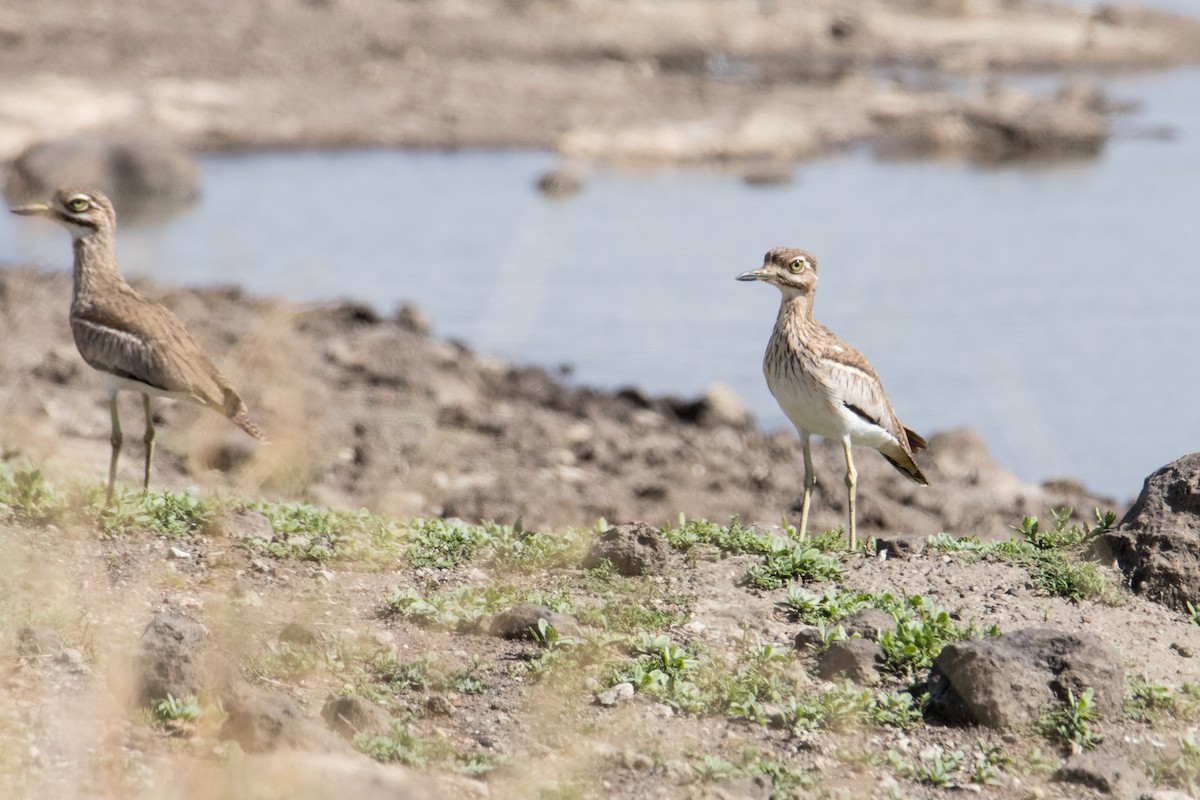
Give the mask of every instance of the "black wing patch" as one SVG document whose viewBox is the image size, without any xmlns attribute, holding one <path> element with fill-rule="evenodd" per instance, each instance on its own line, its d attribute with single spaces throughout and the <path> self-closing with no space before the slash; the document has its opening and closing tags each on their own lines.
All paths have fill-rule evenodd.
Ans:
<svg viewBox="0 0 1200 800">
<path fill-rule="evenodd" d="M 882 428 L 883 426 L 880 421 L 872 417 L 860 408 L 851 403 L 843 401 L 844 406 L 865 421 Z"/>
</svg>

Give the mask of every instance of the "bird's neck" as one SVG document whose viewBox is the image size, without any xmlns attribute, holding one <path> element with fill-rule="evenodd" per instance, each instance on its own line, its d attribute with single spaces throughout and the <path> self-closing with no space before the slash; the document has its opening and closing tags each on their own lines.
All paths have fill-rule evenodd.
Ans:
<svg viewBox="0 0 1200 800">
<path fill-rule="evenodd" d="M 808 292 L 793 292 L 785 291 L 779 310 L 777 324 L 784 325 L 796 325 L 802 328 L 813 323 L 813 295 Z"/>
<path fill-rule="evenodd" d="M 73 275 L 74 291 L 77 298 L 81 295 L 86 295 L 104 286 L 124 282 L 117 267 L 111 234 L 97 231 L 83 236 L 76 236 L 73 241 L 74 257 Z"/>
</svg>

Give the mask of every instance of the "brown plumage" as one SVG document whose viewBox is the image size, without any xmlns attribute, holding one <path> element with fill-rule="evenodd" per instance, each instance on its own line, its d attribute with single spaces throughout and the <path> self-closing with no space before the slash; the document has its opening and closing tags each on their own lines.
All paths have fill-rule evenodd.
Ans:
<svg viewBox="0 0 1200 800">
<path fill-rule="evenodd" d="M 800 525 L 801 536 L 806 535 L 811 488 L 815 483 L 809 440 L 813 434 L 842 441 L 847 462 L 846 480 L 849 496 L 849 530 L 852 547 L 856 544 L 855 500 L 857 475 L 851 453 L 851 444 L 872 447 L 894 466 L 920 485 L 929 483 L 912 454 L 927 446 L 923 438 L 900 423 L 873 368 L 863 355 L 813 318 L 812 308 L 817 282 L 817 259 L 809 252 L 791 248 L 777 248 L 768 252 L 760 269 L 738 275 L 738 280 L 762 280 L 778 287 L 783 296 L 775 326 L 764 357 L 764 371 L 769 388 L 801 436 L 805 467 L 805 482 Z"/>
<path fill-rule="evenodd" d="M 143 394 L 146 416 L 144 489 L 148 488 L 150 464 L 153 452 L 154 431 L 150 408 L 151 394 L 186 400 L 221 413 L 257 440 L 266 441 L 263 432 L 251 421 L 243 401 L 174 314 L 130 287 L 120 273 L 114 256 L 115 213 L 109 199 L 96 189 L 59 189 L 49 204 L 35 204 L 12 209 L 13 213 L 48 217 L 72 232 L 75 259 L 70 325 L 77 348 L 84 361 L 99 372 L 109 390 L 113 429 L 108 491 L 110 501 L 122 438 L 115 398 L 120 390 L 134 390 Z"/>
</svg>

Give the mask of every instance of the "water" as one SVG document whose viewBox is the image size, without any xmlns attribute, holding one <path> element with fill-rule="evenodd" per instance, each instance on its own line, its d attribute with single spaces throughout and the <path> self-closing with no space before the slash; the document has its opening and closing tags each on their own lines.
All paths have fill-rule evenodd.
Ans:
<svg viewBox="0 0 1200 800">
<path fill-rule="evenodd" d="M 807 246 L 822 260 L 816 316 L 871 357 L 904 423 L 924 433 L 965 425 L 981 430 L 998 461 L 1030 481 L 1068 475 L 1117 498 L 1132 497 L 1149 471 L 1200 446 L 1200 374 L 1193 357 L 1200 330 L 1196 307 L 1200 245 L 1200 69 L 1109 81 L 1112 94 L 1146 101 L 1142 112 L 1117 128 L 1169 123 L 1181 134 L 1170 142 L 1117 137 L 1099 160 L 1056 167 L 978 167 L 950 162 L 879 162 L 864 151 L 801 166 L 792 185 L 757 189 L 718 171 L 594 172 L 580 195 L 565 202 L 546 200 L 531 185 L 556 159 L 544 153 L 425 153 L 374 151 L 203 156 L 204 198 L 194 210 L 157 229 L 123 226 L 117 249 L 126 273 L 180 285 L 237 284 L 254 293 L 308 300 L 344 297 L 368 301 L 385 312 L 409 300 L 429 311 L 438 333 L 523 362 L 575 365 L 577 382 L 607 387 L 635 384 L 656 392 L 693 395 L 720 381 L 736 388 L 767 429 L 787 424 L 766 389 L 759 364 L 779 299 L 773 287 L 733 282 L 774 245 Z M 70 250 L 62 230 L 0 216 L 0 260 L 69 268 Z"/>
</svg>

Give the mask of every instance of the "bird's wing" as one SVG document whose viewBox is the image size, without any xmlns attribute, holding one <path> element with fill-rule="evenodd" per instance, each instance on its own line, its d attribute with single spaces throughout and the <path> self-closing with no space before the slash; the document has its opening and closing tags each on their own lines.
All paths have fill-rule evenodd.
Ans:
<svg viewBox="0 0 1200 800">
<path fill-rule="evenodd" d="M 77 346 L 83 359 L 94 368 L 143 383 L 163 391 L 189 396 L 198 403 L 223 410 L 228 403 L 228 384 L 181 322 L 167 309 L 131 290 L 103 298 L 78 304 L 72 307 L 71 323 Z"/>
<path fill-rule="evenodd" d="M 907 434 L 897 418 L 874 370 L 862 354 L 850 345 L 830 335 L 817 355 L 827 368 L 834 396 L 841 398 L 844 406 L 863 419 L 881 428 L 898 441 L 907 444 Z"/>
</svg>

